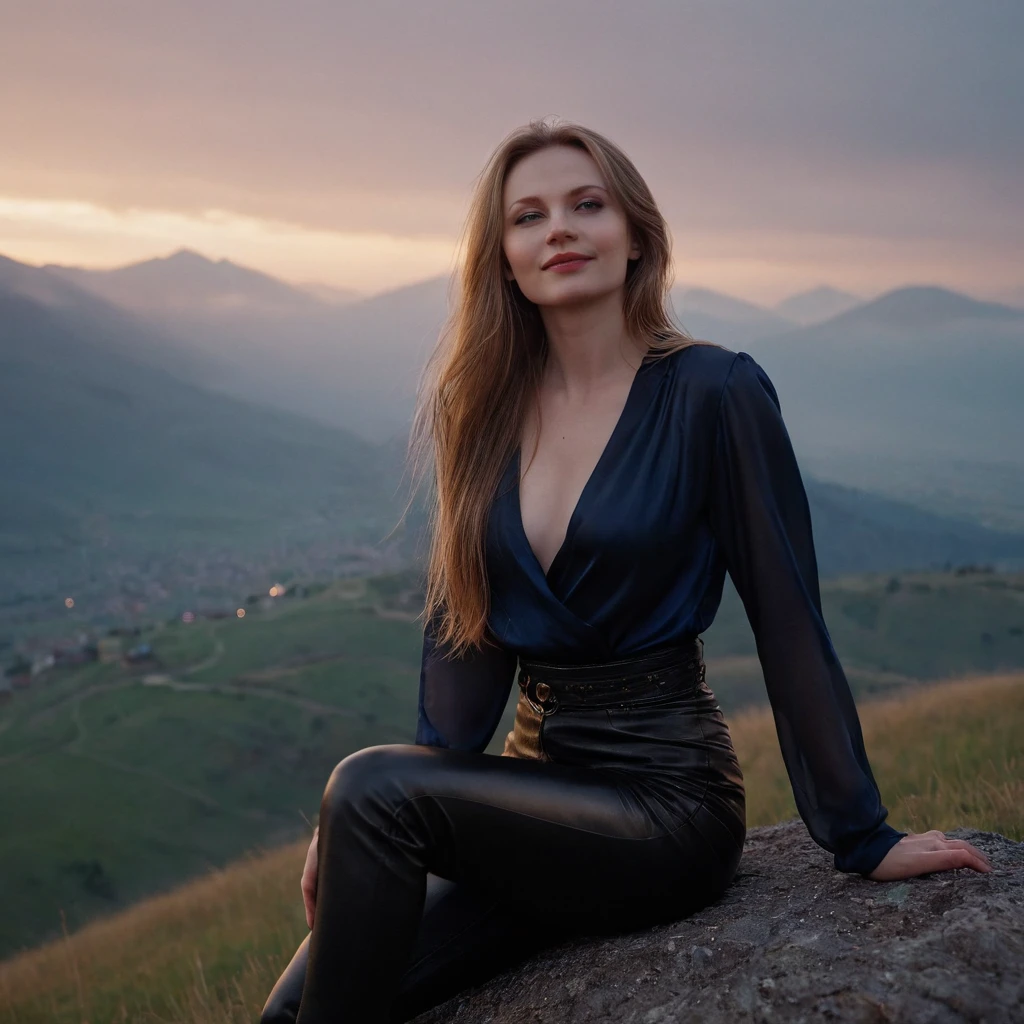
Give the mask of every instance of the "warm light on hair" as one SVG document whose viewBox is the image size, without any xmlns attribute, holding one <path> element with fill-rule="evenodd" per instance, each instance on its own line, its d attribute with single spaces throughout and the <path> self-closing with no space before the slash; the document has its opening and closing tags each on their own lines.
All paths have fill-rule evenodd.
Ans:
<svg viewBox="0 0 1024 1024">
<path fill-rule="evenodd" d="M 477 181 L 463 233 L 464 247 L 458 275 L 458 296 L 420 380 L 408 453 L 413 469 L 413 497 L 431 468 L 434 486 L 427 502 L 431 538 L 424 617 L 428 621 L 439 615 L 437 636 L 456 656 L 484 641 L 490 602 L 483 546 L 487 515 L 503 471 L 518 444 L 527 401 L 540 382 L 548 349 L 539 309 L 505 276 L 503 192 L 508 174 L 519 160 L 550 145 L 569 145 L 583 150 L 595 161 L 610 192 L 617 197 L 641 249 L 641 259 L 631 261 L 626 272 L 623 313 L 628 332 L 659 357 L 700 342 L 679 329 L 666 308 L 672 273 L 670 231 L 644 180 L 624 152 L 605 137 L 578 124 L 541 119 L 515 129 L 496 148 Z"/>
</svg>

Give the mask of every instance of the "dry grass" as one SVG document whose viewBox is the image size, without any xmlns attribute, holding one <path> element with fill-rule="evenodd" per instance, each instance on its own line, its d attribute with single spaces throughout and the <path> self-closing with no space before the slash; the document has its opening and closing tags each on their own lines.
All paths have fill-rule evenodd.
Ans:
<svg viewBox="0 0 1024 1024">
<path fill-rule="evenodd" d="M 859 712 L 870 763 L 893 825 L 903 831 L 949 830 L 963 825 L 1001 833 L 1018 841 L 1024 840 L 1024 674 L 1016 673 L 943 683 L 860 705 Z M 796 809 L 780 753 L 774 723 L 767 708 L 734 715 L 729 724 L 746 779 L 749 827 L 795 818 Z"/>
<path fill-rule="evenodd" d="M 112 1022 L 231 1024 L 254 1021 L 274 980 L 305 932 L 298 882 L 307 844 L 303 842 L 248 859 L 88 927 L 74 935 L 0 964 L 0 1020 L 28 1024 L 106 1024 Z M 950 829 L 963 824 L 1024 839 L 1024 673 L 951 682 L 860 706 L 868 755 L 890 813 L 889 822 L 904 830 Z M 749 826 L 767 824 L 796 816 L 770 712 L 764 709 L 737 715 L 729 722 L 747 781 Z"/>
<path fill-rule="evenodd" d="M 307 843 L 303 842 L 246 859 L 164 895 L 148 899 L 123 912 L 91 924 L 70 937 L 21 954 L 0 965 L 0 1020 L 28 1024 L 60 1022 L 87 1024 L 184 1021 L 239 1024 L 255 1020 L 274 979 L 304 934 L 305 925 L 298 885 Z"/>
</svg>

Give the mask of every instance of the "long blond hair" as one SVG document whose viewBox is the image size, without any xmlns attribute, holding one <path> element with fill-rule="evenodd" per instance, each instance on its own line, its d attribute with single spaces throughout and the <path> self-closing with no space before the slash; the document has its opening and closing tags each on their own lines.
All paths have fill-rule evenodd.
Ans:
<svg viewBox="0 0 1024 1024">
<path fill-rule="evenodd" d="M 536 393 L 546 359 L 547 341 L 539 310 L 503 272 L 508 265 L 503 250 L 503 190 L 509 172 L 521 158 L 552 145 L 572 145 L 588 153 L 598 166 L 610 191 L 619 199 L 641 249 L 641 258 L 629 261 L 625 283 L 624 318 L 631 337 L 647 340 L 651 355 L 660 357 L 699 342 L 674 324 L 665 307 L 671 282 L 671 239 L 669 229 L 640 173 L 621 149 L 602 135 L 575 123 L 537 119 L 512 131 L 497 147 L 478 178 L 460 243 L 464 253 L 458 273 L 458 294 L 420 379 L 407 456 L 413 471 L 414 493 L 432 466 L 434 485 L 426 507 L 430 541 L 423 618 L 434 622 L 436 636 L 456 657 L 484 643 L 489 611 L 489 591 L 485 560 L 485 533 L 488 514 L 504 469 L 519 443 L 527 399 Z"/>
</svg>

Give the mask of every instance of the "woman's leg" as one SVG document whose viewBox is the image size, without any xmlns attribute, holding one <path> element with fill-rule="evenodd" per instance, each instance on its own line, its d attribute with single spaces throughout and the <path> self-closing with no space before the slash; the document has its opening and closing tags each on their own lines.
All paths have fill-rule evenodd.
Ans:
<svg viewBox="0 0 1024 1024">
<path fill-rule="evenodd" d="M 302 1024 L 357 1022 L 361 1024 L 390 1024 L 400 985 L 411 965 L 425 907 L 428 872 L 479 891 L 499 893 L 527 927 L 551 937 L 550 917 L 585 915 L 600 923 L 623 928 L 674 919 L 713 900 L 732 877 L 742 849 L 742 823 L 722 819 L 707 800 L 682 800 L 677 814 L 666 812 L 663 802 L 651 807 L 632 784 L 630 773 L 406 744 L 368 747 L 345 758 L 333 772 L 321 804 L 317 906 L 298 1021 Z"/>
<path fill-rule="evenodd" d="M 523 915 L 517 904 L 508 902 L 499 892 L 477 888 L 428 874 L 424 907 L 414 946 L 391 1010 L 393 1024 L 402 1024 L 428 1009 L 526 959 L 531 953 L 585 928 L 586 924 L 555 913 L 539 928 L 536 915 Z M 310 936 L 306 936 L 270 993 L 261 1017 L 261 1024 L 294 1024 L 298 1013 L 307 967 Z"/>
</svg>

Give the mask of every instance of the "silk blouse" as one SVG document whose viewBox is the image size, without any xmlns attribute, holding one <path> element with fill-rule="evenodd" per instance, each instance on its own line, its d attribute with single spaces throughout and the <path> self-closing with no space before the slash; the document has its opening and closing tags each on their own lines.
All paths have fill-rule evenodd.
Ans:
<svg viewBox="0 0 1024 1024">
<path fill-rule="evenodd" d="M 809 505 L 777 392 L 766 372 L 749 354 L 702 342 L 660 357 L 647 356 L 636 373 L 619 418 L 569 520 L 564 540 L 546 574 L 533 552 L 522 525 L 519 498 L 520 451 L 510 457 L 489 511 L 485 542 L 490 601 L 488 635 L 493 643 L 455 659 L 437 642 L 431 622 L 424 628 L 416 743 L 482 753 L 494 735 L 513 687 L 518 657 L 553 662 L 584 663 L 619 659 L 688 640 L 710 628 L 720 604 L 727 570 L 742 601 L 753 632 L 784 761 L 800 815 L 816 843 L 833 854 L 836 869 L 868 875 L 905 833 L 891 827 L 867 758 L 854 699 L 823 618 Z"/>
</svg>

